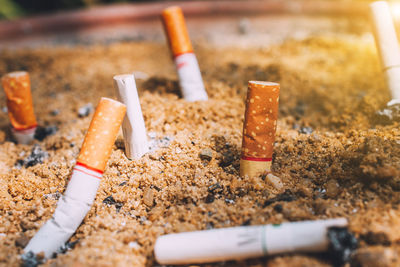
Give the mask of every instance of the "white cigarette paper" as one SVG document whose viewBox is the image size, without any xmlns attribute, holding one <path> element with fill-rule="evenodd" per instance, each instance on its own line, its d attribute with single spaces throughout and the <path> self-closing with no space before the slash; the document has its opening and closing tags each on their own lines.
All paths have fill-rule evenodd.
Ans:
<svg viewBox="0 0 400 267">
<path fill-rule="evenodd" d="M 376 45 L 378 49 L 387 84 L 390 90 L 393 99 L 400 99 L 400 50 L 394 24 L 389 5 L 386 1 L 377 1 L 370 4 L 370 10 L 374 28 L 374 34 Z"/>
<path fill-rule="evenodd" d="M 119 100 L 126 105 L 127 109 L 122 125 L 126 154 L 129 159 L 139 159 L 146 153 L 149 151 L 149 147 L 145 125 L 138 95 L 135 79 L 133 74 L 127 74 L 121 75 L 114 76 L 114 82 Z"/>
<path fill-rule="evenodd" d="M 11 131 L 13 136 L 15 140 L 18 144 L 30 144 L 34 140 L 35 130 L 36 132 L 36 127 L 32 128 L 24 130 L 16 130 L 12 128 Z"/>
<path fill-rule="evenodd" d="M 44 252 L 46 258 L 52 257 L 57 250 L 69 240 L 81 223 L 90 209 L 95 197 L 102 175 L 85 167 L 77 164 L 74 169 L 66 190 L 64 194 L 57 203 L 57 207 L 51 219 L 46 222 L 30 241 L 24 250 L 26 253 L 30 251 L 36 253 Z"/>
<path fill-rule="evenodd" d="M 160 264 L 193 264 L 214 262 L 218 261 L 235 260 L 258 257 L 288 252 L 318 252 L 327 250 L 329 246 L 328 232 L 328 228 L 335 226 L 342 227 L 347 226 L 347 220 L 343 218 L 336 219 L 285 223 L 278 225 L 248 226 L 235 227 L 183 233 L 171 234 L 159 237 L 156 241 L 154 250 L 156 259 Z"/>
<path fill-rule="evenodd" d="M 175 63 L 179 78 L 180 85 L 182 94 L 184 99 L 191 102 L 198 101 L 208 100 L 208 96 L 204 86 L 201 74 L 196 57 L 194 53 L 185 53 L 175 57 Z"/>
</svg>

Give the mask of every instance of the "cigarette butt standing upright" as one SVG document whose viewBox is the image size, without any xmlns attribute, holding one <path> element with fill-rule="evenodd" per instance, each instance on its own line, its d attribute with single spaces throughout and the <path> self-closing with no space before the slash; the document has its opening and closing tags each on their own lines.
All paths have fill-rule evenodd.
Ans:
<svg viewBox="0 0 400 267">
<path fill-rule="evenodd" d="M 386 81 L 391 93 L 393 99 L 400 99 L 400 50 L 392 16 L 390 11 L 389 4 L 385 1 L 377 1 L 370 4 L 370 8 L 371 16 L 373 21 L 375 41 L 379 52 L 382 65 L 385 73 Z"/>
<path fill-rule="evenodd" d="M 127 74 L 123 75 L 114 76 L 114 83 L 120 101 L 126 105 L 127 109 L 126 115 L 123 121 L 122 127 L 123 131 L 125 146 L 125 150 L 126 154 L 129 159 L 139 159 L 146 153 L 149 151 L 148 143 L 145 125 L 141 108 L 136 86 L 135 79 L 133 74 Z"/>
<path fill-rule="evenodd" d="M 194 264 L 214 262 L 218 261 L 237 260 L 291 252 L 317 252 L 326 251 L 329 246 L 328 229 L 331 227 L 347 227 L 347 221 L 344 217 L 336 219 L 298 222 L 292 223 L 284 223 L 280 225 L 245 226 L 190 232 L 166 235 L 159 237 L 156 241 L 154 251 L 156 259 L 160 264 Z"/>
<path fill-rule="evenodd" d="M 73 234 L 79 226 L 90 209 L 93 202 L 104 170 L 112 150 L 113 145 L 125 114 L 126 108 L 122 103 L 106 98 L 101 98 L 93 117 L 84 141 L 65 193 L 58 202 L 57 207 L 51 219 L 47 221 L 30 241 L 24 250 L 26 253 L 30 251 L 37 253 L 44 252 L 47 258 L 52 256 Z"/>
<path fill-rule="evenodd" d="M 252 177 L 271 170 L 271 165 L 277 122 L 279 99 L 279 93 L 280 87 L 277 83 L 257 81 L 250 81 L 248 84 L 248 89 L 244 122 L 243 129 L 242 149 L 240 165 L 240 175 Z"/>
<path fill-rule="evenodd" d="M 208 98 L 203 82 L 197 60 L 193 50 L 192 45 L 187 30 L 183 14 L 181 8 L 175 6 L 165 9 L 162 13 L 162 18 L 169 43 L 174 59 L 179 78 L 182 94 L 185 100 L 190 101 L 194 101 L 207 100 Z"/>
<path fill-rule="evenodd" d="M 34 114 L 34 110 L 32 101 L 31 88 L 29 74 L 24 71 L 20 71 L 16 72 L 12 72 L 7 74 L 2 77 L 2 85 L 4 89 L 7 100 L 8 113 L 12 127 L 12 132 L 15 139 L 18 143 L 25 144 L 29 144 L 33 140 L 35 132 L 37 126 L 37 122 Z"/>
</svg>

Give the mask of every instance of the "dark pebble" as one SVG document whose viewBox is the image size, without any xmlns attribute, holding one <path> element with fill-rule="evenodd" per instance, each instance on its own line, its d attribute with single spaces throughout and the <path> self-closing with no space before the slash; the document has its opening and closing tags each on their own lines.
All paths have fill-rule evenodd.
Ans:
<svg viewBox="0 0 400 267">
<path fill-rule="evenodd" d="M 41 127 L 40 126 L 36 129 L 35 133 L 34 138 L 40 141 L 44 140 L 47 136 L 54 135 L 58 130 L 57 126 L 51 125 L 53 126 Z"/>
<path fill-rule="evenodd" d="M 21 261 L 22 259 L 21 267 L 35 267 L 44 262 L 44 258 L 40 257 L 39 257 L 36 255 L 31 251 L 30 251 L 22 255 L 21 256 Z"/>
<path fill-rule="evenodd" d="M 209 149 L 205 149 L 201 151 L 199 155 L 200 159 L 204 161 L 211 161 L 213 156 L 213 154 L 211 150 Z"/>
<path fill-rule="evenodd" d="M 56 109 L 52 110 L 51 110 L 50 114 L 53 116 L 56 116 L 60 114 L 60 110 Z"/>
<path fill-rule="evenodd" d="M 17 167 L 21 167 L 23 166 L 27 168 L 33 166 L 37 164 L 43 163 L 45 159 L 49 156 L 47 152 L 42 150 L 40 146 L 38 145 L 34 145 L 29 156 L 22 160 L 18 160 L 16 164 Z"/>
<path fill-rule="evenodd" d="M 123 205 L 123 203 L 119 202 L 118 202 L 111 196 L 106 197 L 103 201 L 103 203 L 109 206 L 114 205 L 116 209 L 117 212 L 119 212 Z"/>
<path fill-rule="evenodd" d="M 25 248 L 29 241 L 29 238 L 24 234 L 23 234 L 15 240 L 15 243 L 17 247 Z"/>
<path fill-rule="evenodd" d="M 211 194 L 208 194 L 205 200 L 206 203 L 210 203 L 214 202 L 215 198 L 215 196 L 214 195 L 210 193 Z"/>
<path fill-rule="evenodd" d="M 281 213 L 283 210 L 283 206 L 280 204 L 276 204 L 274 207 L 274 209 L 276 212 Z"/>
<path fill-rule="evenodd" d="M 290 202 L 296 200 L 296 196 L 289 190 L 285 190 L 285 192 L 276 196 L 276 197 L 269 199 L 264 203 L 264 207 L 266 207 L 276 202 L 282 201 L 286 202 Z"/>
<path fill-rule="evenodd" d="M 67 251 L 72 250 L 79 241 L 79 238 L 78 240 L 71 242 L 67 242 L 58 249 L 56 253 L 58 254 L 62 253 L 60 254 L 65 254 Z"/>
<path fill-rule="evenodd" d="M 333 261 L 335 265 L 341 266 L 350 261 L 352 255 L 358 245 L 358 242 L 355 236 L 349 232 L 347 228 L 341 227 L 330 227 L 328 230 L 328 237 L 330 244 L 330 248 L 329 252 Z"/>
<path fill-rule="evenodd" d="M 386 233 L 381 232 L 375 233 L 371 231 L 367 232 L 367 233 L 360 236 L 360 239 L 364 240 L 368 245 L 375 245 L 390 246 L 391 244 L 391 242 L 389 238 Z"/>
<path fill-rule="evenodd" d="M 217 183 L 210 185 L 208 188 L 208 192 L 213 193 L 219 193 L 223 190 L 220 184 L 218 183 Z"/>
<path fill-rule="evenodd" d="M 230 165 L 232 165 L 232 164 L 235 159 L 234 155 L 229 151 L 230 152 L 227 152 L 223 153 L 223 156 L 221 161 L 219 165 L 222 167 L 226 167 Z"/>
<path fill-rule="evenodd" d="M 82 107 L 78 109 L 78 116 L 82 118 L 85 117 L 87 117 L 93 110 L 93 105 L 90 103 L 87 104 Z"/>
</svg>

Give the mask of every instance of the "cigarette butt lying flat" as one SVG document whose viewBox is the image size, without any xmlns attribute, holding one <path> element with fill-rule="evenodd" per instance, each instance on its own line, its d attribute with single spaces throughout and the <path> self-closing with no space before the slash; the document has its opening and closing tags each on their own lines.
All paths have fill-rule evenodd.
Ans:
<svg viewBox="0 0 400 267">
<path fill-rule="evenodd" d="M 171 234 L 159 237 L 156 241 L 154 251 L 156 259 L 160 264 L 194 264 L 214 262 L 218 261 L 237 260 L 291 252 L 317 252 L 326 251 L 329 246 L 328 229 L 334 226 L 339 227 L 343 227 L 347 226 L 347 221 L 344 217 L 336 219 L 298 222 L 276 225 L 247 226 L 217 229 L 174 234 Z"/>
<path fill-rule="evenodd" d="M 125 146 L 125 150 L 126 154 L 129 159 L 138 159 L 140 158 L 149 151 L 149 147 L 148 143 L 146 130 L 136 86 L 135 79 L 133 74 L 127 74 L 121 75 L 114 76 L 114 83 L 120 101 L 126 105 L 127 109 L 125 118 L 124 118 L 122 127 L 123 131 Z"/>
<path fill-rule="evenodd" d="M 110 154 L 125 113 L 126 107 L 122 103 L 106 98 L 101 98 L 93 117 L 80 152 L 76 165 L 73 170 L 72 175 L 65 192 L 61 199 L 57 202 L 57 207 L 51 219 L 44 224 L 24 249 L 25 253 L 31 251 L 37 253 L 44 252 L 47 258 L 51 257 L 74 233 L 79 226 L 90 209 L 95 197 L 102 175 Z"/>
<path fill-rule="evenodd" d="M 26 144 L 30 143 L 33 139 L 37 124 L 37 122 L 34 113 L 29 75 L 27 72 L 21 71 L 13 72 L 7 74 L 2 77 L 2 85 L 6 94 L 8 113 L 12 127 L 12 131 L 15 138 L 18 143 Z"/>
<path fill-rule="evenodd" d="M 393 99 L 400 99 L 400 49 L 393 20 L 388 2 L 384 1 L 377 1 L 370 4 L 370 10 L 372 21 L 373 21 L 375 41 L 378 49 L 387 84 L 390 90 Z"/>
<path fill-rule="evenodd" d="M 202 79 L 201 74 L 196 57 L 193 51 L 192 45 L 190 40 L 181 8 L 174 6 L 166 9 L 162 12 L 162 18 L 165 30 L 174 59 L 179 78 L 182 94 L 185 100 L 190 101 L 194 101 L 207 100 L 208 98 Z"/>
<path fill-rule="evenodd" d="M 271 170 L 271 165 L 277 121 L 279 100 L 279 93 L 280 87 L 277 83 L 254 81 L 250 81 L 248 85 L 248 90 L 246 104 L 245 117 L 243 129 L 242 151 L 240 165 L 240 175 L 252 177 Z"/>
</svg>

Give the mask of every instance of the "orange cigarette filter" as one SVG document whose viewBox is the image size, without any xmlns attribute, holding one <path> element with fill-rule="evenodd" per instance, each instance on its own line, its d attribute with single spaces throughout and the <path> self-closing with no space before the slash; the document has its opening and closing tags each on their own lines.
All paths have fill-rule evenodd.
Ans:
<svg viewBox="0 0 400 267">
<path fill-rule="evenodd" d="M 17 72 L 12 72 L 7 74 L 2 77 L 2 85 L 4 89 L 7 100 L 8 113 L 10 120 L 11 124 L 15 130 L 24 130 L 36 127 L 37 123 L 34 113 L 31 91 L 31 87 L 29 75 L 26 71 L 19 71 Z"/>
<path fill-rule="evenodd" d="M 257 81 L 250 81 L 248 84 L 248 90 L 246 104 L 245 118 L 243 130 L 242 150 L 240 166 L 240 176 L 257 176 L 264 172 L 268 172 L 271 170 L 271 166 L 274 142 L 277 123 L 279 100 L 280 85 L 276 83 Z"/>
<path fill-rule="evenodd" d="M 103 172 L 105 168 L 110 155 L 120 127 L 126 112 L 126 106 L 120 102 L 107 98 L 101 98 L 101 99 L 96 109 L 94 114 L 77 160 L 78 163 L 98 172 Z"/>
<path fill-rule="evenodd" d="M 174 6 L 163 10 L 162 14 L 162 18 L 164 26 L 168 39 L 170 47 L 172 51 L 174 57 L 185 53 L 189 53 L 193 52 L 192 44 L 191 43 L 186 26 L 184 18 L 183 13 L 180 7 Z"/>
</svg>

